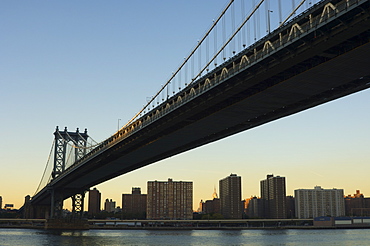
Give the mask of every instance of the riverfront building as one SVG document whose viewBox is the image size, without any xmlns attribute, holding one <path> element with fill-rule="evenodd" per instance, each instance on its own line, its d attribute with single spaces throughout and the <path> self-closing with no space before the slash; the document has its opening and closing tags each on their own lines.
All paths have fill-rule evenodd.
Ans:
<svg viewBox="0 0 370 246">
<path fill-rule="evenodd" d="M 264 202 L 264 218 L 275 219 L 283 219 L 287 218 L 286 203 L 286 190 L 285 177 L 275 176 L 271 175 L 267 175 L 267 179 L 260 181 L 261 194 L 261 198 Z"/>
<path fill-rule="evenodd" d="M 336 217 L 345 215 L 344 200 L 344 195 L 343 189 L 324 189 L 317 185 L 314 189 L 299 189 L 294 191 L 295 195 L 295 207 L 296 217 L 299 219 L 313 218 L 323 216 L 329 216 Z"/>
<path fill-rule="evenodd" d="M 94 189 L 89 191 L 88 209 L 88 213 L 89 217 L 93 217 L 100 213 L 101 207 L 101 194 L 95 187 Z"/>
<path fill-rule="evenodd" d="M 231 174 L 231 175 L 219 181 L 220 202 L 221 212 L 225 219 L 241 219 L 243 212 L 243 204 L 241 200 L 241 177 L 235 174 Z"/>
<path fill-rule="evenodd" d="M 147 219 L 192 219 L 193 217 L 192 202 L 193 204 L 193 183 L 186 181 L 173 181 L 172 179 L 168 179 L 168 181 L 148 181 L 147 186 Z"/>
<path fill-rule="evenodd" d="M 146 215 L 147 201 L 147 195 L 145 194 L 141 194 L 141 189 L 137 187 L 133 187 L 132 189 L 132 193 L 130 194 L 122 194 L 122 212 L 127 215 L 134 218 L 146 218 L 145 213 Z"/>
</svg>

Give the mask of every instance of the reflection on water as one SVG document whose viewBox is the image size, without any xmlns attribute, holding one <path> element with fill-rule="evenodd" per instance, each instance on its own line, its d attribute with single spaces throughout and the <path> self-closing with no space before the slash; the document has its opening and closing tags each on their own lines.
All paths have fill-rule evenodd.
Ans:
<svg viewBox="0 0 370 246">
<path fill-rule="evenodd" d="M 108 245 L 192 245 L 196 246 L 201 245 L 368 245 L 370 241 L 370 229 L 334 230 L 326 229 L 328 230 L 101 230 L 79 231 L 70 231 L 18 229 L 0 229 L 0 245 L 71 245 L 81 246 Z"/>
</svg>

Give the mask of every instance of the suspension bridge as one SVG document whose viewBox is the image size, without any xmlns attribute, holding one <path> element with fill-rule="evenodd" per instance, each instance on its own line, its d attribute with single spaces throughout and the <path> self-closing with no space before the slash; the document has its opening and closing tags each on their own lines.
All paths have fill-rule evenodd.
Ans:
<svg viewBox="0 0 370 246">
<path fill-rule="evenodd" d="M 130 121 L 110 137 L 99 143 L 92 140 L 87 134 L 87 130 L 71 132 L 57 128 L 54 133 L 55 139 L 48 163 L 52 163 L 52 172 L 46 171 L 35 194 L 25 204 L 28 217 L 41 218 L 45 217 L 60 218 L 64 199 L 72 198 L 73 214 L 81 217 L 85 192 L 93 186 L 123 174 L 158 161 L 240 132 L 362 90 L 370 87 L 370 18 L 370 0 L 324 0 L 316 2 L 301 1 L 297 3 L 293 0 L 288 12 L 282 1 L 229 1 L 218 18 L 214 20 L 210 28 L 198 42 L 195 48 L 157 92 Z M 276 16 L 271 18 L 273 12 Z"/>
</svg>

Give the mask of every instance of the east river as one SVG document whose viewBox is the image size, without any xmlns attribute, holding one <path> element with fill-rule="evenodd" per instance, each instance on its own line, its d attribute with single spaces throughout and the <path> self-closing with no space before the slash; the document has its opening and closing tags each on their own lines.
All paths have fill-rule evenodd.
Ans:
<svg viewBox="0 0 370 246">
<path fill-rule="evenodd" d="M 18 245 L 64 245 L 90 246 L 97 245 L 182 245 L 370 245 L 370 229 L 343 229 L 301 230 L 288 229 L 282 230 L 98 230 L 76 231 L 55 231 L 31 229 L 0 229 L 0 245 L 5 246 L 9 245 L 13 246 Z"/>
</svg>

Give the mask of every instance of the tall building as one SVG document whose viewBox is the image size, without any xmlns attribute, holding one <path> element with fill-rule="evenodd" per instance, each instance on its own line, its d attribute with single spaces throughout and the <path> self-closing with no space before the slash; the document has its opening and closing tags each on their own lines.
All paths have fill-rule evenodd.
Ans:
<svg viewBox="0 0 370 246">
<path fill-rule="evenodd" d="M 0 211 L 2 208 L 2 196 L 0 196 Z"/>
<path fill-rule="evenodd" d="M 193 219 L 192 201 L 193 203 L 193 183 L 185 181 L 173 181 L 172 179 L 168 179 L 168 181 L 148 181 L 147 196 L 147 219 Z"/>
<path fill-rule="evenodd" d="M 147 195 L 145 194 L 141 194 L 141 189 L 137 187 L 133 187 L 132 189 L 132 193 L 130 194 L 122 194 L 122 212 L 126 214 L 136 218 L 137 219 L 142 218 L 146 218 L 145 213 L 146 215 L 147 199 Z"/>
<path fill-rule="evenodd" d="M 243 212 L 243 204 L 241 200 L 241 177 L 234 174 L 229 174 L 231 175 L 219 181 L 220 202 L 221 212 L 225 219 L 241 219 Z"/>
<path fill-rule="evenodd" d="M 264 217 L 274 219 L 283 219 L 287 217 L 286 212 L 286 192 L 285 177 L 275 176 L 271 175 L 267 175 L 267 179 L 260 181 L 261 194 L 261 198 L 264 202 Z"/>
<path fill-rule="evenodd" d="M 94 189 L 89 191 L 88 209 L 88 215 L 91 217 L 93 217 L 99 213 L 100 213 L 101 209 L 101 194 L 95 187 Z"/>
<path fill-rule="evenodd" d="M 317 185 L 314 189 L 301 189 L 295 190 L 295 205 L 296 217 L 299 219 L 313 218 L 323 216 L 345 216 L 344 200 L 343 189 L 324 189 Z"/>
<path fill-rule="evenodd" d="M 106 199 L 105 202 L 104 206 L 104 210 L 108 212 L 115 212 L 116 208 L 116 202 L 111 199 Z"/>
</svg>

